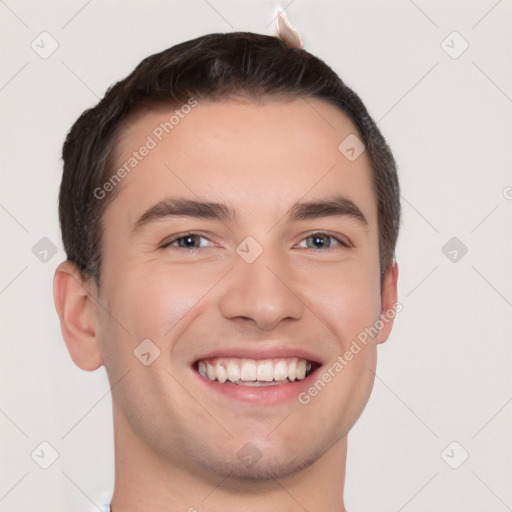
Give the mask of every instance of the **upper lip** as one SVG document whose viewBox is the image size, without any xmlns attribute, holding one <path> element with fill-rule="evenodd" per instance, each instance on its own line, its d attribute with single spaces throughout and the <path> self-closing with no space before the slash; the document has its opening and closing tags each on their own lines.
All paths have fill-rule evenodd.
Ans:
<svg viewBox="0 0 512 512">
<path fill-rule="evenodd" d="M 295 357 L 300 359 L 304 359 L 310 362 L 320 366 L 324 364 L 323 359 L 319 356 L 306 349 L 291 345 L 280 345 L 278 346 L 274 343 L 266 348 L 261 346 L 265 342 L 258 342 L 259 347 L 238 346 L 231 348 L 216 349 L 206 353 L 196 358 L 194 362 L 201 360 L 213 358 L 242 358 L 260 360 L 268 359 L 291 358 Z"/>
</svg>

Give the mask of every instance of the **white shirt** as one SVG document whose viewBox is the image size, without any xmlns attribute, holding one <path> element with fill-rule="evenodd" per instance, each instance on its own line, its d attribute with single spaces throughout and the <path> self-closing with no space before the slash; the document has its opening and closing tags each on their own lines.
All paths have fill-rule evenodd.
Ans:
<svg viewBox="0 0 512 512">
<path fill-rule="evenodd" d="M 100 500 L 99 507 L 101 511 L 102 512 L 110 512 L 110 505 L 113 493 L 112 489 L 111 491 L 106 491 L 101 495 Z"/>
</svg>

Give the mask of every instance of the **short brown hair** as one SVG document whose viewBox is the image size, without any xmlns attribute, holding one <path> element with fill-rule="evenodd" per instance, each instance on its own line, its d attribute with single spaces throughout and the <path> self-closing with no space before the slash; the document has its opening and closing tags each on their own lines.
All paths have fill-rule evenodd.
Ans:
<svg viewBox="0 0 512 512">
<path fill-rule="evenodd" d="M 240 95 L 255 99 L 267 97 L 288 98 L 313 97 L 323 99 L 341 109 L 357 128 L 371 162 L 373 181 L 377 197 L 381 278 L 393 260 L 400 222 L 400 196 L 396 164 L 388 145 L 357 94 L 344 84 L 334 71 L 321 60 L 302 49 L 290 49 L 277 37 L 241 32 L 223 34 L 209 34 L 174 46 L 144 59 L 129 76 L 110 87 L 97 105 L 83 112 L 68 133 L 62 151 L 64 166 L 59 196 L 59 216 L 64 246 L 68 259 L 78 266 L 84 278 L 94 278 L 99 287 L 101 274 L 102 214 L 118 192 L 119 186 L 101 200 L 93 193 L 114 174 L 116 145 L 127 118 L 146 105 L 163 104 L 170 106 L 184 104 L 191 98 L 218 101 Z"/>
</svg>

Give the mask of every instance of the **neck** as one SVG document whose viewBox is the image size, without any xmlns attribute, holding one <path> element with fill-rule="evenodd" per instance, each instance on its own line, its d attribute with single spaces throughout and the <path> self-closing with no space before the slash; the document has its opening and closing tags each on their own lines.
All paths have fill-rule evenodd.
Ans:
<svg viewBox="0 0 512 512">
<path fill-rule="evenodd" d="M 124 417 L 114 406 L 115 483 L 111 506 L 112 512 L 133 512 L 144 510 L 155 512 L 185 511 L 190 512 L 278 512 L 295 512 L 299 510 L 345 512 L 343 499 L 347 446 L 347 437 L 342 438 L 311 465 L 290 476 L 256 481 L 236 479 L 213 473 L 202 467 L 191 468 L 186 464 L 176 463 L 171 456 L 157 453 L 134 432 Z"/>
</svg>

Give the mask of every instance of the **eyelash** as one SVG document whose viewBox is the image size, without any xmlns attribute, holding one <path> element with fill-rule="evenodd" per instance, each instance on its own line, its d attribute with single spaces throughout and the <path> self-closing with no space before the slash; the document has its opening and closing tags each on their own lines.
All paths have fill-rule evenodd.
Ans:
<svg viewBox="0 0 512 512">
<path fill-rule="evenodd" d="M 183 233 L 175 236 L 171 239 L 163 243 L 160 247 L 162 249 L 170 247 L 174 243 L 181 239 L 193 236 L 197 236 L 205 239 L 209 239 L 203 234 L 198 232 L 189 232 Z M 310 238 L 316 235 L 324 236 L 332 239 L 336 241 L 341 247 L 350 248 L 351 246 L 348 242 L 335 236 L 325 232 L 321 231 L 316 231 L 309 234 L 302 239 L 301 243 Z M 190 251 L 194 251 L 198 249 L 203 249 L 200 247 L 185 248 L 183 247 L 175 247 L 178 249 L 184 249 Z M 333 249 L 333 247 L 329 247 L 325 249 L 321 249 L 307 248 L 305 249 L 310 249 L 316 251 L 329 251 Z M 337 245 L 333 246 L 337 248 Z"/>
</svg>

